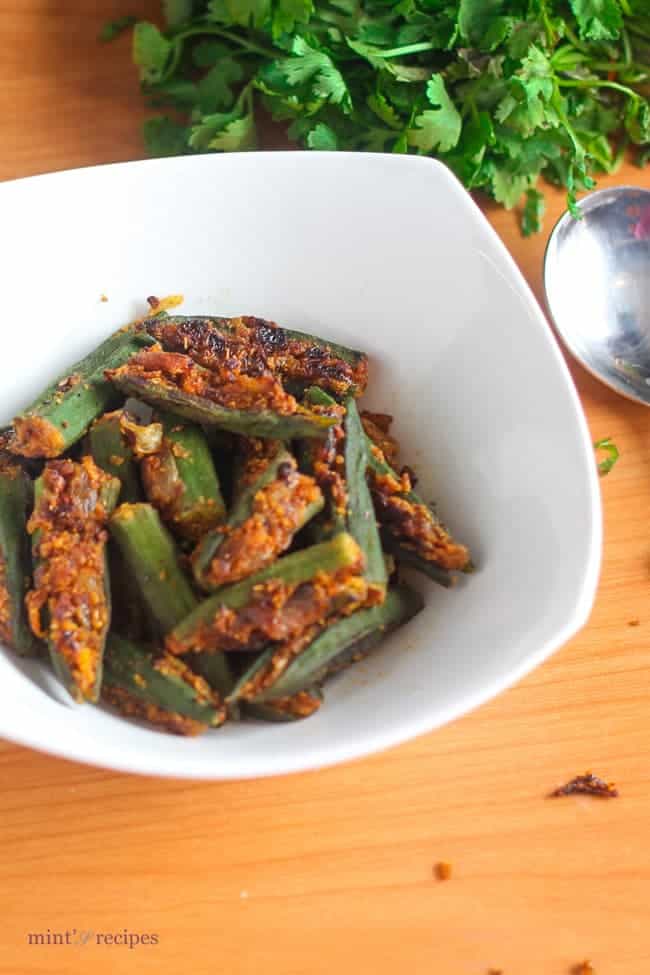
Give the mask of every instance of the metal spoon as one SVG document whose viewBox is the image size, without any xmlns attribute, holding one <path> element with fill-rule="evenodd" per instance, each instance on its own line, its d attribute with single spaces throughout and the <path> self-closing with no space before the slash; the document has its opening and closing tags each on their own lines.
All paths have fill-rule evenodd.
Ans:
<svg viewBox="0 0 650 975">
<path fill-rule="evenodd" d="M 624 396 L 650 406 L 650 192 L 630 185 L 590 193 L 578 202 L 583 218 L 578 220 L 567 212 L 557 223 L 549 239 L 544 260 L 544 283 L 548 306 L 557 330 L 571 353 L 597 378 Z"/>
</svg>

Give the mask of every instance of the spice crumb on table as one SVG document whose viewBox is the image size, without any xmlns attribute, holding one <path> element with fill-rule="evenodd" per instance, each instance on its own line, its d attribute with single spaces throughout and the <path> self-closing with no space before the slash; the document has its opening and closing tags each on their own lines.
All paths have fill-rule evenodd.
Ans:
<svg viewBox="0 0 650 975">
<path fill-rule="evenodd" d="M 582 775 L 578 775 L 563 785 L 552 791 L 548 796 L 552 798 L 576 794 L 589 795 L 600 798 L 614 798 L 619 796 L 619 792 L 614 783 L 609 783 L 587 771 Z"/>
<path fill-rule="evenodd" d="M 438 862 L 435 866 L 435 873 L 438 880 L 443 881 L 450 880 L 452 873 L 452 865 L 448 862 Z"/>
</svg>

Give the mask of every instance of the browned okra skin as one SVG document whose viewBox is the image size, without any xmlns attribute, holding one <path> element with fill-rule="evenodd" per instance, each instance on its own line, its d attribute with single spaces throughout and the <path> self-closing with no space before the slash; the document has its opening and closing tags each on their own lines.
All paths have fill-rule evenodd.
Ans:
<svg viewBox="0 0 650 975">
<path fill-rule="evenodd" d="M 77 463 L 69 459 L 48 462 L 43 472 L 35 509 L 28 523 L 28 530 L 34 537 L 34 555 L 36 564 L 33 589 L 27 594 L 26 601 L 30 626 L 37 637 L 47 639 L 53 664 L 73 696 L 80 700 L 96 700 L 99 693 L 103 649 L 110 616 L 105 554 L 109 509 L 105 499 L 110 495 L 114 504 L 120 483 L 100 469 L 89 456 Z"/>
</svg>

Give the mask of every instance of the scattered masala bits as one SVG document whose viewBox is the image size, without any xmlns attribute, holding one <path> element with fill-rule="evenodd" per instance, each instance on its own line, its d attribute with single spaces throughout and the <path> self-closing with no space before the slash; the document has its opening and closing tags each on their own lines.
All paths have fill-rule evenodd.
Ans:
<svg viewBox="0 0 650 975">
<path fill-rule="evenodd" d="M 638 627 L 640 624 L 640 619 L 636 618 L 634 618 L 629 620 L 627 625 L 631 627 Z"/>
<path fill-rule="evenodd" d="M 557 788 L 550 793 L 550 797 L 556 797 L 576 794 L 589 795 L 601 798 L 612 798 L 620 796 L 618 790 L 613 783 L 608 783 L 588 771 L 582 775 L 577 776 L 562 786 Z"/>
<path fill-rule="evenodd" d="M 571 970 L 572 975 L 595 975 L 595 970 L 593 966 L 589 960 L 584 960 L 573 967 Z"/>
<path fill-rule="evenodd" d="M 450 879 L 452 874 L 452 865 L 448 862 L 437 862 L 434 869 L 437 879 L 441 881 L 445 881 Z"/>
<path fill-rule="evenodd" d="M 487 975 L 503 975 L 503 969 L 491 968 L 489 969 L 488 970 Z"/>
<path fill-rule="evenodd" d="M 100 302 L 105 303 L 109 300 L 107 295 L 103 293 L 100 296 Z"/>
</svg>

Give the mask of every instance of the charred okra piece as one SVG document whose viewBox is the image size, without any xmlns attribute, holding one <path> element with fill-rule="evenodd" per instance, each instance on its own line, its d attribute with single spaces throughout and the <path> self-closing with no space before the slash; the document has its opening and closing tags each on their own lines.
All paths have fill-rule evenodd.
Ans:
<svg viewBox="0 0 650 975">
<path fill-rule="evenodd" d="M 32 571 L 29 538 L 26 529 L 27 516 L 33 497 L 33 485 L 20 466 L 2 457 L 0 463 L 0 640 L 21 655 L 37 654 L 38 644 L 27 623 L 24 601 Z"/>
<path fill-rule="evenodd" d="M 147 498 L 159 511 L 163 519 L 179 537 L 196 541 L 220 523 L 225 516 L 225 507 L 211 453 L 205 436 L 201 428 L 168 415 L 162 418 L 163 438 L 159 449 L 143 458 L 141 465 L 141 474 Z"/>
<path fill-rule="evenodd" d="M 118 478 L 121 482 L 120 501 L 131 503 L 139 501 L 142 495 L 138 469 L 133 450 L 124 437 L 122 422 L 125 414 L 122 409 L 104 415 L 94 422 L 90 429 L 88 439 L 91 453 L 98 466 L 111 475 Z"/>
<path fill-rule="evenodd" d="M 103 650 L 110 621 L 110 588 L 106 554 L 106 523 L 119 494 L 120 482 L 100 469 L 89 456 L 77 463 L 67 459 L 49 462 L 35 485 L 35 507 L 27 527 L 32 537 L 34 564 L 34 584 L 26 598 L 29 622 L 34 635 L 47 640 L 54 671 L 76 701 L 97 701 L 101 682 Z"/>
<path fill-rule="evenodd" d="M 321 682 L 329 676 L 366 655 L 379 644 L 387 634 L 413 617 L 422 609 L 424 604 L 420 595 L 404 584 L 388 589 L 384 604 L 361 610 L 348 617 L 336 621 L 323 630 L 279 675 L 276 680 L 267 684 L 254 700 L 270 700 L 280 697 L 290 696 Z"/>
<path fill-rule="evenodd" d="M 430 507 L 412 490 L 410 475 L 406 470 L 399 476 L 387 462 L 382 452 L 376 445 L 369 442 L 368 461 L 368 479 L 376 513 L 382 532 L 382 539 L 385 549 L 395 556 L 396 560 L 425 574 L 443 586 L 451 586 L 454 582 L 453 571 L 471 571 L 471 562 L 469 552 L 465 546 L 455 541 Z"/>
<path fill-rule="evenodd" d="M 300 389 L 316 382 L 341 398 L 361 395 L 367 385 L 368 371 L 367 357 L 361 352 L 312 335 L 283 328 L 271 321 L 250 316 L 231 318 L 170 316 L 164 320 L 148 323 L 148 330 L 169 351 L 189 354 L 196 362 L 209 369 L 219 369 L 225 360 L 236 364 L 242 372 L 257 371 L 262 366 L 291 386 Z"/>
<path fill-rule="evenodd" d="M 323 621 L 335 612 L 350 612 L 362 605 L 367 596 L 367 585 L 362 577 L 363 557 L 358 545 L 350 535 L 342 533 L 329 541 L 297 552 L 280 559 L 265 569 L 232 586 L 226 587 L 204 601 L 170 633 L 166 641 L 167 649 L 174 654 L 182 654 L 192 650 L 199 652 L 258 649 L 269 643 L 298 637 L 316 623 Z"/>
<path fill-rule="evenodd" d="M 260 702 L 242 701 L 241 710 L 244 716 L 270 722 L 291 722 L 309 717 L 319 709 L 323 700 L 322 691 L 317 687 L 302 690 L 293 695 L 268 701 Z"/>
<path fill-rule="evenodd" d="M 239 374 L 226 363 L 221 373 L 199 366 L 189 355 L 160 351 L 155 348 L 140 353 L 125 364 L 106 373 L 112 382 L 125 393 L 141 399 L 153 406 L 205 425 L 215 425 L 231 432 L 252 436 L 288 439 L 295 437 L 321 437 L 335 421 L 334 417 L 315 413 L 302 406 L 284 389 L 279 381 L 268 372 L 258 375 Z"/>
<path fill-rule="evenodd" d="M 345 405 L 345 415 L 341 424 L 329 431 L 326 440 L 302 445 L 301 457 L 303 468 L 313 474 L 326 497 L 326 506 L 322 516 L 314 522 L 314 529 L 317 538 L 326 538 L 336 531 L 347 530 L 356 540 L 364 554 L 365 564 L 364 575 L 369 587 L 369 602 L 382 602 L 386 592 L 387 580 L 386 566 L 373 505 L 366 477 L 368 462 L 368 444 L 354 398 L 347 398 Z M 315 408 L 331 405 L 332 399 L 320 388 L 311 387 L 305 397 Z"/>
<path fill-rule="evenodd" d="M 105 378 L 104 371 L 118 368 L 145 346 L 152 344 L 153 340 L 144 330 L 135 326 L 130 326 L 115 333 L 84 359 L 72 366 L 69 372 L 50 386 L 24 411 L 13 420 L 14 436 L 9 447 L 12 452 L 23 456 L 53 458 L 58 456 L 83 436 L 93 421 L 110 407 L 116 400 L 115 387 Z"/>
<path fill-rule="evenodd" d="M 204 679 L 193 672 L 186 663 L 167 654 L 155 654 L 129 641 L 111 634 L 108 639 L 104 670 L 102 697 L 127 715 L 142 718 L 171 732 L 184 735 L 197 735 L 211 727 L 219 726 L 224 722 L 226 713 L 220 695 L 215 693 Z"/>
<path fill-rule="evenodd" d="M 110 530 L 137 585 L 153 624 L 159 633 L 165 634 L 192 612 L 197 604 L 189 582 L 180 566 L 176 549 L 172 537 L 162 523 L 158 512 L 150 504 L 134 504 L 123 504 L 115 511 L 110 520 Z"/>
<path fill-rule="evenodd" d="M 208 591 L 239 581 L 267 566 L 289 547 L 297 531 L 322 509 L 323 503 L 322 493 L 313 478 L 299 473 L 295 459 L 279 441 L 248 441 L 249 455 L 238 479 L 240 489 L 236 503 L 226 523 L 203 537 L 191 557 L 196 581 Z"/>
</svg>

